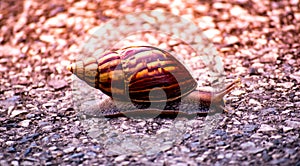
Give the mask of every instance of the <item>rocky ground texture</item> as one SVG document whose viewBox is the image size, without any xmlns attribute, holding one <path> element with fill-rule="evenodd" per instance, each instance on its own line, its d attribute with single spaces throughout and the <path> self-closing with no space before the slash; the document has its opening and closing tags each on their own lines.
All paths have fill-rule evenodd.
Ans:
<svg viewBox="0 0 300 166">
<path fill-rule="evenodd" d="M 187 2 L 166 0 L 134 1 L 127 0 L 117 1 L 107 1 L 89 0 L 85 1 L 69 0 L 64 1 L 52 0 L 6 0 L 0 2 L 0 133 L 0 165 L 85 165 L 112 164 L 129 165 L 137 164 L 146 165 L 231 165 L 300 165 L 300 42 L 300 2 L 296 0 L 275 1 L 237 0 L 226 2 L 211 0 L 204 2 L 193 0 Z M 110 20 L 132 12 L 139 12 L 147 10 L 159 10 L 182 16 L 192 21 L 203 30 L 206 35 L 213 43 L 222 59 L 227 79 L 242 78 L 242 85 L 226 96 L 228 112 L 217 116 L 219 121 L 204 138 L 198 139 L 203 131 L 197 126 L 203 126 L 204 119 L 200 117 L 192 120 L 152 119 L 148 120 L 124 118 L 111 119 L 104 121 L 95 118 L 87 122 L 78 115 L 78 111 L 74 106 L 71 74 L 65 67 L 76 59 L 84 42 L 90 38 L 95 28 L 105 24 Z M 99 135 L 96 129 L 102 128 L 105 123 L 110 127 L 101 131 L 116 130 L 112 135 Z M 146 138 L 144 142 L 135 143 L 133 139 L 124 137 L 126 135 L 133 135 Z M 154 38 L 160 44 L 173 45 Z M 154 134 L 159 135 L 159 141 L 152 138 Z M 88 123 L 93 130 L 85 129 Z M 155 145 L 148 142 L 155 142 Z"/>
</svg>

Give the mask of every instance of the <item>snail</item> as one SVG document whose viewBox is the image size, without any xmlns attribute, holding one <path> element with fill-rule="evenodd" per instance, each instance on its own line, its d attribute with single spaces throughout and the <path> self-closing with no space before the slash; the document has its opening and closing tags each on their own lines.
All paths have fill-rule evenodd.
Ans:
<svg viewBox="0 0 300 166">
<path fill-rule="evenodd" d="M 169 117 L 175 117 L 179 114 L 188 117 L 198 115 L 208 115 L 210 108 L 224 111 L 224 102 L 223 97 L 238 85 L 241 79 L 237 79 L 228 85 L 223 89 L 215 93 L 207 91 L 196 90 L 197 84 L 196 80 L 192 77 L 188 70 L 173 56 L 168 52 L 158 48 L 150 46 L 131 46 L 115 51 L 106 52 L 96 57 L 89 57 L 84 60 L 78 61 L 68 66 L 67 69 L 89 85 L 100 90 L 111 98 L 110 103 L 115 108 L 101 114 L 104 116 L 110 118 L 124 116 L 138 116 L 157 115 Z M 126 105 L 132 105 L 127 108 Z"/>
</svg>

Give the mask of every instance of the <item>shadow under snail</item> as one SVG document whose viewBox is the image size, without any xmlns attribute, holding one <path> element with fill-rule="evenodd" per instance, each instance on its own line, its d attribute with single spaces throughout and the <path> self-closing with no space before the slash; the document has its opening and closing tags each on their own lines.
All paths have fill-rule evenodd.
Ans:
<svg viewBox="0 0 300 166">
<path fill-rule="evenodd" d="M 115 51 L 106 52 L 96 57 L 88 57 L 84 60 L 71 64 L 67 69 L 91 86 L 102 91 L 106 95 L 110 96 L 112 100 L 103 102 L 114 103 L 111 110 L 103 109 L 101 115 L 110 118 L 125 116 L 131 116 L 146 117 L 160 115 L 158 116 L 174 118 L 178 115 L 188 117 L 207 115 L 210 110 L 224 111 L 224 102 L 223 97 L 239 84 L 240 78 L 234 81 L 218 92 L 213 92 L 196 90 L 197 82 L 183 65 L 174 57 L 169 53 L 156 47 L 148 46 L 131 46 Z"/>
</svg>

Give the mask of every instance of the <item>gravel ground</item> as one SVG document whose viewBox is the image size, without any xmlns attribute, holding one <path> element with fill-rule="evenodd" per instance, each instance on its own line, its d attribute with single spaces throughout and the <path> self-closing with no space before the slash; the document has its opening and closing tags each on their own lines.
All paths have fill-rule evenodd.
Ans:
<svg viewBox="0 0 300 166">
<path fill-rule="evenodd" d="M 192 0 L 188 2 L 166 0 L 162 1 L 109 1 L 101 2 L 96 0 L 82 1 L 69 0 L 65 1 L 49 0 L 6 0 L 0 2 L 0 133 L 0 165 L 112 165 L 116 164 L 127 165 L 237 165 L 300 165 L 300 86 L 300 4 L 298 0 L 280 1 L 233 0 L 229 3 L 213 0 L 202 2 Z M 199 139 L 205 119 L 201 117 L 192 120 L 152 119 L 147 120 L 123 118 L 104 120 L 91 118 L 88 122 L 77 115 L 78 111 L 74 106 L 71 74 L 65 67 L 76 59 L 81 50 L 82 44 L 92 36 L 95 29 L 113 19 L 129 13 L 155 9 L 182 16 L 194 22 L 214 44 L 224 64 L 226 79 L 242 78 L 242 85 L 226 97 L 229 112 L 216 116 L 218 122 L 211 131 L 206 134 L 204 139 Z M 165 48 L 184 50 L 180 47 L 172 46 L 172 42 L 166 42 L 160 37 L 156 38 L 146 34 L 146 38 L 156 39 L 158 44 L 166 43 Z M 98 131 L 105 124 L 110 124 L 103 131 L 115 130 L 117 135 L 99 135 Z M 137 146 L 131 138 L 124 138 L 128 135 L 148 138 Z M 149 144 L 155 138 L 157 145 Z M 181 125 L 186 125 L 183 131 Z"/>
</svg>

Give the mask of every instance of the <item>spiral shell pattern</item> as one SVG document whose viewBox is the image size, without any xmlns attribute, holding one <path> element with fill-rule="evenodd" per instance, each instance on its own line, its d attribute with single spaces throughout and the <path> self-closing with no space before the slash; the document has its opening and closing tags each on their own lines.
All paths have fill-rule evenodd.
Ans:
<svg viewBox="0 0 300 166">
<path fill-rule="evenodd" d="M 106 52 L 96 58 L 94 57 L 89 57 L 82 61 L 78 61 L 70 66 L 69 70 L 91 86 L 101 90 L 105 94 L 111 97 L 115 100 L 126 101 L 131 101 L 139 103 L 152 102 L 164 102 L 177 100 L 191 93 L 196 88 L 197 83 L 185 67 L 173 56 L 169 53 L 156 47 L 148 46 L 134 46 L 124 48 L 117 51 Z M 160 95 L 161 90 L 165 91 L 165 96 Z"/>
</svg>

